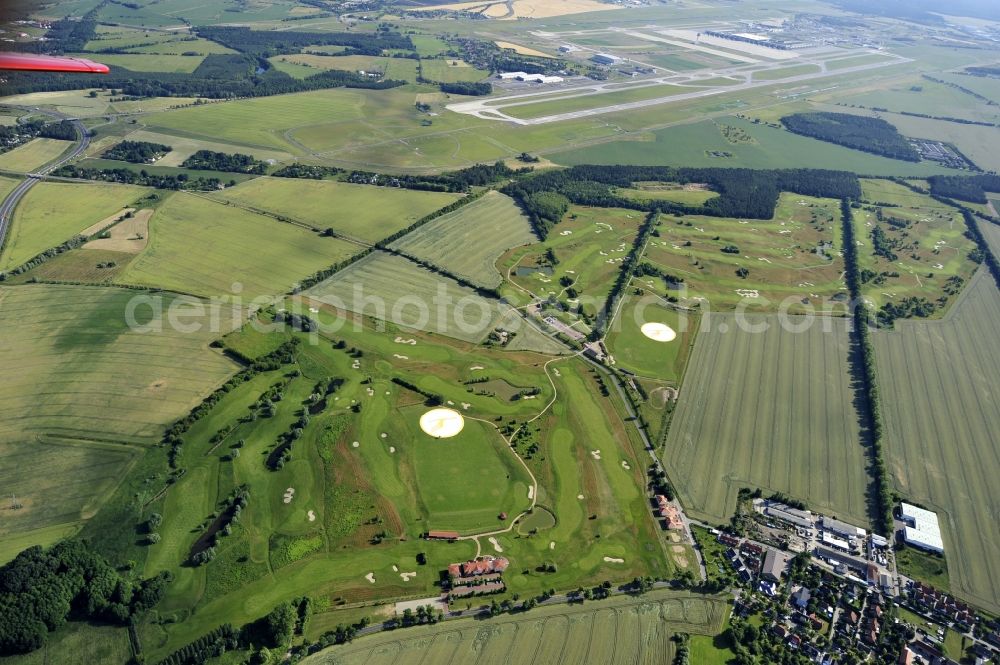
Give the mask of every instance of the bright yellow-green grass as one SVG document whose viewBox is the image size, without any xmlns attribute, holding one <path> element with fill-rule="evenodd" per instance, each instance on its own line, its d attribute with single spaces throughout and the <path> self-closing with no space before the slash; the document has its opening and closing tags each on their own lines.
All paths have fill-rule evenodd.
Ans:
<svg viewBox="0 0 1000 665">
<path fill-rule="evenodd" d="M 1000 465 L 995 434 L 1000 423 L 1000 414 L 992 397 L 1000 392 L 1000 357 L 991 349 L 1000 321 L 1000 293 L 988 271 L 981 270 L 943 321 L 897 321 L 894 331 L 877 332 L 873 337 L 884 413 L 886 462 L 893 486 L 899 494 L 937 512 L 942 529 L 948 576 L 952 593 L 993 612 L 1000 610 L 1000 573 L 995 564 L 1000 541 L 1000 532 L 982 525 L 995 523 L 993 511 Z"/>
<path fill-rule="evenodd" d="M 0 199 L 5 198 L 17 185 L 20 182 L 11 178 L 0 176 Z"/>
<path fill-rule="evenodd" d="M 602 663 L 613 665 L 641 662 L 673 662 L 676 645 L 670 638 L 678 631 L 694 635 L 714 635 L 720 631 L 728 608 L 724 600 L 682 592 L 657 591 L 640 597 L 618 597 L 593 603 L 574 605 L 559 604 L 537 607 L 528 613 L 506 615 L 491 620 L 486 628 L 471 619 L 410 629 L 402 633 L 387 633 L 361 638 L 347 645 L 332 647 L 307 658 L 303 663 L 310 665 L 388 665 L 395 662 L 460 662 L 474 665 L 497 662 Z"/>
<path fill-rule="evenodd" d="M 689 514 L 714 524 L 728 524 L 740 487 L 762 488 L 765 492 L 779 491 L 806 502 L 811 508 L 861 525 L 868 524 L 866 497 L 869 491 L 868 454 L 860 438 L 853 386 L 848 366 L 849 338 L 846 320 L 818 316 L 811 319 L 786 318 L 787 326 L 776 316 L 715 314 L 704 316 L 661 458 Z M 807 365 L 823 369 L 807 372 L 801 370 Z"/>
<path fill-rule="evenodd" d="M 319 229 L 331 228 L 349 237 L 356 237 L 368 242 L 376 242 L 409 225 L 428 214 L 449 204 L 461 197 L 457 194 L 430 192 L 327 181 L 287 178 L 258 178 L 211 195 L 216 199 L 225 200 L 286 216 Z"/>
<path fill-rule="evenodd" d="M 474 283 L 491 287 L 499 286 L 503 278 L 496 268 L 497 259 L 505 252 L 513 247 L 537 243 L 538 239 L 531 230 L 531 224 L 511 198 L 497 192 L 489 192 L 481 198 L 452 213 L 441 216 L 392 244 L 393 248 L 426 260 Z"/>
<path fill-rule="evenodd" d="M 274 63 L 278 63 L 304 66 L 302 71 L 311 70 L 312 75 L 327 70 L 334 70 L 376 72 L 380 72 L 388 79 L 400 79 L 412 81 L 416 80 L 416 61 L 406 58 L 395 58 L 376 56 L 328 56 L 306 53 L 277 56 L 270 60 Z"/>
<path fill-rule="evenodd" d="M 421 65 L 423 77 L 429 80 L 445 83 L 463 81 L 479 81 L 489 75 L 488 71 L 477 69 L 461 60 L 452 58 L 422 60 Z"/>
<path fill-rule="evenodd" d="M 655 85 L 651 86 L 634 87 L 609 93 L 568 97 L 535 103 L 502 107 L 504 113 L 513 117 L 527 119 L 589 109 L 603 108 L 626 103 L 660 98 L 690 92 L 692 89 L 669 85 Z"/>
<path fill-rule="evenodd" d="M 187 56 L 178 54 L 157 54 L 137 53 L 135 54 L 79 54 L 79 57 L 86 57 L 98 60 L 104 64 L 126 68 L 132 71 L 143 72 L 192 73 L 204 59 L 204 55 Z"/>
<path fill-rule="evenodd" d="M 358 248 L 342 240 L 320 237 L 314 232 L 258 214 L 191 194 L 177 193 L 163 204 L 151 221 L 149 245 L 119 278 L 121 282 L 166 288 L 211 297 L 231 296 L 235 283 L 244 302 L 259 296 L 275 296 L 288 291 L 299 281 L 352 255 Z"/>
<path fill-rule="evenodd" d="M 0 258 L 0 270 L 7 270 L 18 266 L 44 251 L 59 245 L 89 227 L 128 206 L 149 190 L 135 186 L 98 183 L 73 184 L 50 182 L 43 182 L 34 186 L 20 202 L 14 213 L 7 241 Z"/>
<path fill-rule="evenodd" d="M 18 172 L 30 172 L 44 165 L 60 156 L 65 150 L 71 146 L 71 142 L 45 138 L 36 138 L 12 150 L 0 155 L 0 169 Z"/>
<path fill-rule="evenodd" d="M 94 98 L 89 96 L 89 90 L 73 90 L 69 91 L 58 91 L 29 93 L 3 98 L 3 103 L 24 106 L 50 106 L 61 112 L 71 116 L 82 117 L 91 117 L 104 114 L 107 109 L 107 98 L 101 95 Z"/>
<path fill-rule="evenodd" d="M 288 151 L 256 147 L 250 147 L 214 141 L 210 138 L 193 138 L 186 136 L 180 136 L 144 130 L 139 130 L 128 135 L 128 140 L 152 142 L 171 146 L 172 150 L 157 162 L 157 166 L 166 166 L 179 167 L 186 159 L 199 150 L 210 150 L 218 152 L 249 154 L 259 160 L 271 160 L 282 161 L 292 158 Z M 151 100 L 128 103 L 140 105 Z M 155 105 L 159 100 L 152 100 Z"/>
<path fill-rule="evenodd" d="M 173 54 L 178 55 L 191 52 L 203 55 L 233 53 L 231 49 L 209 40 L 200 38 L 193 39 L 187 37 L 170 41 L 166 41 L 130 49 L 131 53 Z"/>
<path fill-rule="evenodd" d="M 753 73 L 753 80 L 758 81 L 766 81 L 777 80 L 819 72 L 819 66 L 814 64 L 800 65 L 760 71 Z"/>
</svg>

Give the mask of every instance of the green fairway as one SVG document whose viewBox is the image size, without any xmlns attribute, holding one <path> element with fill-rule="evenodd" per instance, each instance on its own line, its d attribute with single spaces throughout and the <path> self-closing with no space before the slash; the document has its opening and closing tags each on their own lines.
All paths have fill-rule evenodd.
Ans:
<svg viewBox="0 0 1000 665">
<path fill-rule="evenodd" d="M 273 297 L 290 290 L 295 283 L 354 254 L 360 248 L 345 241 L 334 238 L 321 238 L 314 232 L 258 214 L 207 199 L 202 196 L 178 192 L 165 201 L 150 222 L 150 243 L 119 277 L 119 282 L 171 289 L 211 297 L 239 295 L 245 303 L 256 297 Z"/>
<path fill-rule="evenodd" d="M 676 385 L 680 384 L 686 363 L 693 345 L 697 323 L 696 315 L 667 307 L 662 299 L 651 295 L 639 296 L 632 295 L 625 301 L 609 332 L 606 343 L 615 360 L 615 366 L 641 376 L 667 381 Z M 648 337 L 640 330 L 646 323 L 662 323 L 667 325 L 678 335 L 673 341 L 661 342 Z"/>
<path fill-rule="evenodd" d="M 934 317 L 942 316 L 953 298 L 979 267 L 968 257 L 977 245 L 966 235 L 966 225 L 960 212 L 925 195 L 921 195 L 891 181 L 864 179 L 862 183 L 865 206 L 854 210 L 855 235 L 857 239 L 859 267 L 869 278 L 863 281 L 862 295 L 876 308 L 911 297 L 919 297 L 935 303 Z M 882 235 L 894 260 L 876 252 L 875 236 L 876 228 Z"/>
<path fill-rule="evenodd" d="M 813 311 L 843 311 L 846 294 L 843 272 L 840 208 L 839 201 L 782 193 L 772 220 L 745 220 L 692 215 L 680 217 L 663 216 L 657 229 L 658 236 L 651 238 L 643 258 L 668 274 L 683 280 L 683 284 L 668 285 L 660 278 L 645 278 L 646 286 L 656 293 L 677 298 L 687 307 L 710 307 L 713 311 L 727 310 L 740 306 L 753 311 L 788 311 L 794 313 Z"/>
<path fill-rule="evenodd" d="M 692 185 L 681 186 L 675 183 L 651 183 L 635 183 L 634 188 L 619 188 L 615 190 L 617 194 L 629 199 L 644 201 L 669 201 L 694 206 L 701 206 L 707 201 L 718 196 L 718 193 L 709 189 Z"/>
<path fill-rule="evenodd" d="M 67 183 L 43 182 L 34 186 L 24 197 L 14 212 L 9 233 L 0 258 L 0 271 L 17 267 L 46 250 L 57 246 L 95 224 L 120 211 L 134 202 L 150 190 L 136 186 L 98 183 L 71 184 Z"/>
<path fill-rule="evenodd" d="M 30 172 L 56 159 L 71 146 L 71 142 L 45 138 L 36 138 L 8 152 L 0 154 L 0 169 L 18 172 Z"/>
<path fill-rule="evenodd" d="M 502 276 L 496 267 L 496 262 L 502 254 L 511 248 L 538 242 L 527 219 L 512 199 L 497 192 L 490 192 L 481 198 L 451 213 L 441 216 L 395 242 L 390 247 L 427 261 L 474 283 L 494 288 L 501 284 Z"/>
<path fill-rule="evenodd" d="M 376 242 L 408 226 L 424 216 L 457 200 L 461 195 L 325 181 L 285 178 L 258 178 L 250 182 L 212 194 L 213 198 L 229 201 L 286 216 L 319 229 L 333 228 L 335 232 L 371 243 Z"/>
<path fill-rule="evenodd" d="M 676 646 L 670 639 L 676 631 L 697 635 L 714 635 L 720 631 L 728 607 L 725 600 L 679 592 L 657 591 L 639 598 L 619 597 L 592 605 L 555 604 L 534 609 L 529 614 L 505 616 L 490 622 L 488 628 L 477 626 L 474 620 L 466 620 L 407 630 L 404 634 L 389 633 L 363 638 L 351 644 L 327 649 L 302 661 L 309 665 L 387 665 L 424 659 L 430 662 L 459 662 L 473 664 L 528 661 L 552 663 L 605 663 L 613 665 L 646 661 L 655 654 L 655 662 L 672 662 Z"/>
<path fill-rule="evenodd" d="M 515 249 L 507 253 L 498 265 L 509 276 L 513 285 L 542 297 L 554 296 L 570 304 L 581 304 L 583 311 L 592 315 L 602 306 L 619 273 L 621 264 L 630 249 L 645 214 L 631 210 L 572 206 L 566 217 L 550 235 L 544 244 Z M 556 266 L 548 266 L 545 257 L 545 250 L 552 249 L 559 262 Z M 571 298 L 562 282 L 568 282 L 578 295 Z M 517 296 L 519 292 L 511 288 L 512 296 Z"/>
<path fill-rule="evenodd" d="M 953 593 L 992 611 L 1000 611 L 1000 575 L 992 563 L 1000 544 L 997 530 L 982 527 L 993 520 L 990 505 L 996 489 L 995 479 L 1000 473 L 995 435 L 999 413 L 989 395 L 997 394 L 1000 371 L 997 354 L 991 351 L 989 341 L 1000 323 L 1000 293 L 988 272 L 981 271 L 942 322 L 896 322 L 896 332 L 876 332 L 874 339 L 886 427 L 886 460 L 894 487 L 903 496 L 938 512 Z"/>
<path fill-rule="evenodd" d="M 781 129 L 751 123 L 738 118 L 726 118 L 727 123 L 742 129 L 755 139 L 755 143 L 733 144 L 726 140 L 714 122 L 704 121 L 651 132 L 652 140 L 629 140 L 609 142 L 548 155 L 550 159 L 564 165 L 587 164 L 624 164 L 762 168 L 787 168 L 811 164 L 822 164 L 825 168 L 847 170 L 865 174 L 924 175 L 949 171 L 930 162 L 910 163 L 870 154 L 796 135 Z M 730 153 L 732 157 L 714 157 L 712 153 Z"/>
<path fill-rule="evenodd" d="M 783 493 L 806 502 L 812 508 L 860 524 L 868 524 L 866 500 L 869 485 L 867 454 L 860 439 L 860 426 L 848 369 L 848 335 L 845 320 L 818 318 L 805 331 L 783 330 L 777 317 L 714 314 L 703 319 L 689 367 L 662 455 L 663 463 L 689 513 L 718 525 L 729 522 L 739 488 L 748 487 Z M 816 369 L 806 373 L 799 370 L 811 362 Z M 791 324 L 804 326 L 807 320 L 792 319 Z"/>
</svg>

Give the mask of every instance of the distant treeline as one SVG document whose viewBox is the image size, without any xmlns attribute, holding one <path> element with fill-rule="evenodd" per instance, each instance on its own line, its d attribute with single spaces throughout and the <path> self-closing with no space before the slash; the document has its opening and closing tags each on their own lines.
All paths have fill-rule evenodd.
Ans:
<svg viewBox="0 0 1000 665">
<path fill-rule="evenodd" d="M 275 55 L 297 53 L 306 46 L 343 46 L 375 55 L 379 54 L 386 49 L 413 50 L 414 46 L 410 38 L 389 30 L 381 29 L 376 33 L 356 33 L 337 32 L 325 33 L 294 31 L 252 30 L 246 27 L 233 27 L 205 26 L 196 28 L 196 32 L 199 36 L 240 52 L 269 57 Z"/>
<path fill-rule="evenodd" d="M 467 192 L 470 187 L 491 185 L 505 178 L 528 172 L 529 169 L 512 169 L 499 160 L 493 164 L 478 164 L 460 170 L 437 175 L 387 175 L 364 171 L 352 171 L 346 181 L 357 184 L 365 184 L 428 191 L 451 192 Z"/>
<path fill-rule="evenodd" d="M 102 158 L 133 163 L 148 163 L 156 160 L 172 150 L 171 146 L 149 142 L 125 140 L 104 152 Z"/>
<path fill-rule="evenodd" d="M 1000 176 L 993 174 L 983 174 L 970 176 L 952 176 L 938 175 L 929 177 L 930 190 L 932 195 L 952 198 L 974 203 L 984 204 L 988 203 L 987 192 L 1000 193 Z"/>
<path fill-rule="evenodd" d="M 544 240 L 553 225 L 561 220 L 570 203 L 603 207 L 619 207 L 649 212 L 655 210 L 674 213 L 759 219 L 771 219 L 780 193 L 786 191 L 804 195 L 834 198 L 861 198 L 861 188 L 856 176 L 849 172 L 813 169 L 759 170 L 729 168 L 692 168 L 582 165 L 559 171 L 548 171 L 517 180 L 501 190 L 517 201 L 530 219 L 536 233 Z M 720 194 L 699 207 L 667 201 L 629 199 L 616 193 L 616 188 L 630 188 L 634 182 L 654 182 L 705 183 Z"/>
<path fill-rule="evenodd" d="M 231 154 L 207 150 L 199 150 L 184 161 L 181 166 L 189 169 L 233 172 L 259 175 L 265 173 L 267 166 L 265 162 L 257 160 L 249 155 L 239 153 Z"/>
<path fill-rule="evenodd" d="M 76 140 L 76 130 L 72 122 L 64 121 L 52 123 L 46 123 L 41 120 L 33 120 L 12 125 L 0 125 L 0 143 L 11 147 L 32 138 L 37 137 L 65 140 Z"/>
<path fill-rule="evenodd" d="M 973 76 L 982 77 L 1000 78 L 1000 67 L 980 66 L 974 66 L 972 67 L 967 67 L 965 70 L 966 73 Z"/>
<path fill-rule="evenodd" d="M 261 61 L 243 54 L 217 54 L 208 56 L 192 74 L 168 72 L 136 72 L 111 64 L 109 75 L 53 74 L 42 77 L 29 72 L 6 72 L 5 94 L 25 94 L 33 92 L 69 90 L 92 88 L 119 90 L 122 95 L 134 97 L 201 97 L 215 99 L 258 97 L 340 87 L 371 89 L 387 89 L 404 85 L 407 81 L 370 78 L 351 71 L 329 70 L 301 79 L 296 79 L 272 67 L 266 59 Z"/>
<path fill-rule="evenodd" d="M 145 169 L 138 171 L 127 168 L 99 169 L 91 168 L 82 168 L 72 164 L 63 166 L 52 173 L 52 176 L 139 185 L 161 189 L 206 191 L 220 189 L 224 183 L 218 178 L 190 178 L 185 172 L 174 175 L 164 175 L 148 173 Z M 234 180 L 230 181 L 230 185 L 235 184 Z"/>
<path fill-rule="evenodd" d="M 441 91 L 448 94 L 452 94 L 472 96 L 484 96 L 492 93 L 492 85 L 488 82 L 454 82 L 452 83 L 441 83 L 439 86 Z"/>
<path fill-rule="evenodd" d="M 812 112 L 789 115 L 781 118 L 783 124 L 790 132 L 867 152 L 905 161 L 916 162 L 920 160 L 918 153 L 898 131 L 895 126 L 882 119 L 856 115 L 826 112 Z"/>
</svg>

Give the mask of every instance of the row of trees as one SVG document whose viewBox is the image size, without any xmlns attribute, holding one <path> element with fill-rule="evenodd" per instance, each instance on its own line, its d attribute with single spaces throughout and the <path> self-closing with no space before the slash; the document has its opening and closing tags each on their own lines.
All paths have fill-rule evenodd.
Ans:
<svg viewBox="0 0 1000 665">
<path fill-rule="evenodd" d="M 895 126 L 882 119 L 859 115 L 825 112 L 811 112 L 788 115 L 781 118 L 782 123 L 790 132 L 867 152 L 905 161 L 916 162 L 920 160 L 919 154 L 897 130 Z"/>
<path fill-rule="evenodd" d="M 970 176 L 954 176 L 938 175 L 929 177 L 930 190 L 932 195 L 956 199 L 969 202 L 983 204 L 988 203 L 987 192 L 1000 193 L 1000 175 L 992 174 L 982 174 Z"/>
<path fill-rule="evenodd" d="M 414 45 L 409 37 L 386 29 L 380 30 L 373 34 L 369 32 L 318 32 L 255 30 L 245 27 L 204 26 L 196 28 L 197 35 L 237 51 L 263 57 L 270 57 L 275 55 L 297 53 L 306 46 L 344 46 L 366 53 L 377 55 L 386 49 L 401 50 L 414 50 Z"/>
<path fill-rule="evenodd" d="M 856 361 L 860 361 L 860 370 L 865 398 L 864 403 L 870 434 L 873 475 L 874 507 L 878 510 L 873 521 L 877 530 L 883 534 L 891 534 L 893 527 L 892 506 L 893 500 L 889 486 L 889 477 L 884 457 L 883 442 L 884 435 L 880 399 L 875 364 L 874 349 L 871 341 L 868 320 L 868 309 L 862 297 L 857 248 L 851 204 L 847 198 L 841 200 L 846 284 L 853 304 L 853 328 L 857 350 L 851 357 Z"/>
<path fill-rule="evenodd" d="M 595 320 L 590 336 L 593 341 L 603 338 L 608 322 L 612 317 L 623 290 L 630 280 L 638 267 L 638 263 L 651 233 L 658 222 L 660 215 L 659 211 L 654 210 L 648 214 L 633 242 L 631 250 L 623 261 L 616 280 Z"/>
<path fill-rule="evenodd" d="M 512 169 L 500 160 L 492 164 L 478 164 L 462 169 L 437 175 L 388 175 L 365 171 L 352 171 L 346 178 L 349 183 L 394 187 L 426 191 L 457 192 L 468 192 L 471 187 L 480 187 L 494 184 L 504 179 L 529 172 L 529 169 Z M 301 177 L 312 177 L 307 170 Z"/>
<path fill-rule="evenodd" d="M 52 175 L 60 177 L 121 183 L 153 187 L 160 189 L 179 190 L 212 191 L 219 189 L 225 185 L 218 177 L 202 178 L 190 178 L 187 173 L 170 174 L 156 174 L 150 173 L 144 169 L 137 171 L 127 168 L 112 168 L 108 169 L 86 168 L 68 164 L 54 171 Z M 228 185 L 236 185 L 235 181 L 231 180 Z"/>
<path fill-rule="evenodd" d="M 49 632 L 57 630 L 70 619 L 101 621 L 124 626 L 159 603 L 170 576 L 166 571 L 150 579 L 135 581 L 122 575 L 83 541 L 71 540 L 59 543 L 46 551 L 38 545 L 25 550 L 0 569 L 0 652 L 5 655 L 27 653 L 38 649 L 46 644 Z"/>
<path fill-rule="evenodd" d="M 250 155 L 239 153 L 230 154 L 208 150 L 198 150 L 184 161 L 181 167 L 197 170 L 225 171 L 260 175 L 266 172 L 267 163 L 255 159 Z"/>
</svg>

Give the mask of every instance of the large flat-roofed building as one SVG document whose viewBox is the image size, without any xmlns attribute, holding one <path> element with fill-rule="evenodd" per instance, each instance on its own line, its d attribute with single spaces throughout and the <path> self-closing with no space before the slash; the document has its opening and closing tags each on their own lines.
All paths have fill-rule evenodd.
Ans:
<svg viewBox="0 0 1000 665">
<path fill-rule="evenodd" d="M 900 508 L 900 513 L 903 521 L 908 524 L 903 531 L 903 538 L 906 543 L 922 549 L 938 553 L 944 553 L 943 542 L 936 513 L 902 502 Z"/>
<path fill-rule="evenodd" d="M 815 518 L 811 512 L 793 508 L 784 504 L 778 503 L 769 503 L 765 509 L 765 513 L 769 516 L 789 523 L 802 528 L 810 529 L 815 526 Z"/>
<path fill-rule="evenodd" d="M 496 76 L 502 80 L 514 80 L 527 82 L 546 83 L 556 83 L 563 82 L 564 78 L 560 76 L 548 76 L 541 74 L 531 74 L 523 72 L 502 72 Z"/>
<path fill-rule="evenodd" d="M 832 518 L 824 516 L 821 520 L 821 526 L 823 530 L 828 531 L 839 536 L 847 538 L 864 538 L 867 534 L 866 530 Z"/>
<path fill-rule="evenodd" d="M 620 58 L 608 54 L 598 53 L 591 57 L 591 59 L 593 62 L 604 65 L 612 65 L 616 63 Z"/>
</svg>

